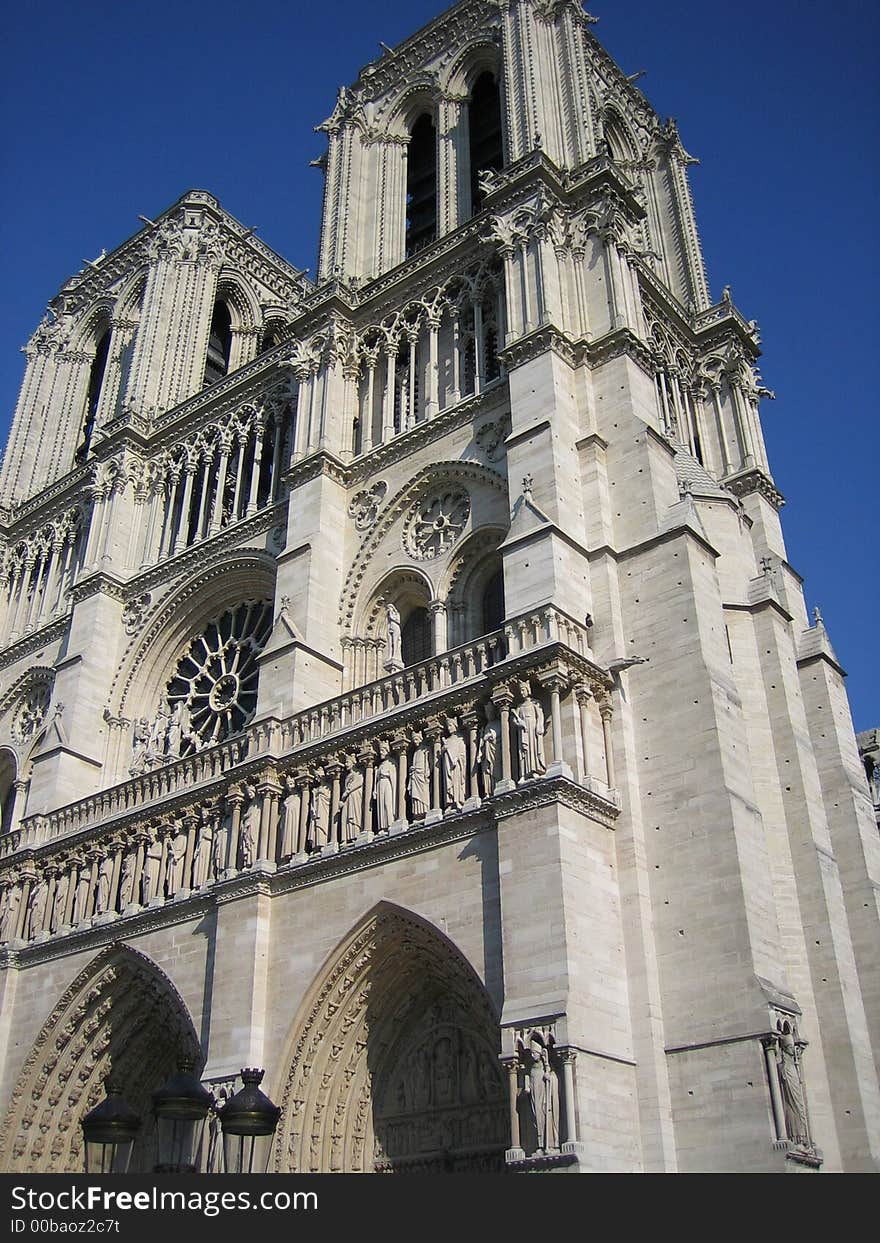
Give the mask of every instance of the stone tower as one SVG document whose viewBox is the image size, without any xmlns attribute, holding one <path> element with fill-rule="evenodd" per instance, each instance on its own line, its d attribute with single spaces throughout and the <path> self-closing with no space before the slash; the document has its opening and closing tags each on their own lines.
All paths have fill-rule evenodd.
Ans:
<svg viewBox="0 0 880 1243">
<path fill-rule="evenodd" d="M 273 1170 L 874 1170 L 880 1141 L 877 827 L 838 664 L 824 625 L 807 619 L 800 577 L 788 562 L 761 427 L 758 331 L 724 295 L 709 297 L 680 138 L 605 53 L 574 0 L 462 0 L 343 87 L 328 121 L 319 269 L 313 284 L 199 191 L 189 192 L 129 241 L 67 281 L 28 346 L 26 373 L 0 480 L 3 556 L 0 715 L 3 1168 L 44 1172 L 81 1168 L 80 1118 L 99 1101 L 108 1068 L 144 1121 L 134 1163 L 152 1169 L 151 1095 L 184 1057 L 221 1100 L 243 1066 L 266 1067 L 265 1089 L 283 1109 L 270 1160 Z"/>
</svg>

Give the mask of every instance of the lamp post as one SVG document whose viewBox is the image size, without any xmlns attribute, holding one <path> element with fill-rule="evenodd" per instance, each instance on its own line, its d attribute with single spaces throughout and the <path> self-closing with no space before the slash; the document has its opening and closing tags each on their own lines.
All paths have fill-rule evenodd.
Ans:
<svg viewBox="0 0 880 1243">
<path fill-rule="evenodd" d="M 268 1165 L 272 1141 L 281 1111 L 259 1088 L 265 1072 L 254 1068 L 243 1068 L 240 1073 L 244 1085 L 241 1090 L 230 1098 L 219 1113 L 223 1139 L 225 1173 L 265 1173 Z"/>
<path fill-rule="evenodd" d="M 181 1060 L 177 1071 L 153 1095 L 154 1111 L 157 1122 L 157 1162 L 154 1168 L 155 1173 L 196 1173 L 201 1169 L 202 1149 L 206 1119 L 214 1106 L 214 1099 L 194 1075 L 194 1063 Z"/>
<path fill-rule="evenodd" d="M 127 1173 L 134 1141 L 141 1126 L 140 1119 L 134 1111 L 124 1100 L 115 1084 L 108 1078 L 104 1083 L 106 1098 L 81 1119 L 85 1149 L 85 1165 L 87 1174 Z"/>
</svg>

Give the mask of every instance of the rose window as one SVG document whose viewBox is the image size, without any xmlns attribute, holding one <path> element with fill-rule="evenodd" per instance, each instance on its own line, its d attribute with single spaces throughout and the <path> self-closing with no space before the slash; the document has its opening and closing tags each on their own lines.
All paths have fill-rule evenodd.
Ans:
<svg viewBox="0 0 880 1243">
<path fill-rule="evenodd" d="M 186 648 L 166 692 L 172 715 L 180 704 L 181 751 L 183 755 L 220 741 L 242 730 L 252 718 L 256 709 L 258 676 L 257 657 L 268 639 L 272 626 L 271 603 L 266 601 L 247 601 L 211 622 Z"/>
<path fill-rule="evenodd" d="M 443 555 L 456 541 L 463 531 L 470 513 L 470 497 L 463 488 L 429 496 L 414 507 L 404 537 L 405 546 L 410 555 L 417 560 L 431 560 Z"/>
</svg>

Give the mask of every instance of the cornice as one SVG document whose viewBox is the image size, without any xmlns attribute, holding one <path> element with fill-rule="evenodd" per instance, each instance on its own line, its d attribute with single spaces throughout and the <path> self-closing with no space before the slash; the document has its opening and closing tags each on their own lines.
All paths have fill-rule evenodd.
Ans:
<svg viewBox="0 0 880 1243">
<path fill-rule="evenodd" d="M 4 669 L 14 664 L 64 637 L 68 627 L 70 615 L 66 612 L 65 615 L 39 630 L 20 639 L 0 653 L 0 669 Z"/>
<path fill-rule="evenodd" d="M 507 344 L 503 349 L 498 351 L 498 357 L 509 371 L 525 364 L 548 352 L 552 351 L 572 368 L 576 367 L 584 360 L 584 346 L 575 342 L 550 322 Z"/>
<path fill-rule="evenodd" d="M 14 502 L 5 510 L 6 518 L 0 525 L 0 534 L 6 534 L 12 543 L 23 534 L 44 523 L 50 522 L 82 499 L 82 492 L 89 483 L 91 474 L 89 464 L 77 468 L 44 488 L 38 493 L 21 502 Z"/>
<path fill-rule="evenodd" d="M 95 595 L 102 594 L 118 601 L 125 601 L 127 592 L 125 582 L 103 571 L 97 571 L 79 579 L 69 593 L 73 604 L 77 605 Z"/>
<path fill-rule="evenodd" d="M 652 380 L 655 373 L 655 365 L 651 352 L 645 343 L 628 328 L 616 328 L 610 332 L 584 345 L 585 358 L 590 368 L 594 369 L 619 357 L 626 356 L 632 359 Z"/>
<path fill-rule="evenodd" d="M 778 511 L 785 505 L 785 499 L 768 475 L 757 468 L 726 477 L 720 482 L 738 498 L 754 493 L 761 495 Z"/>
</svg>

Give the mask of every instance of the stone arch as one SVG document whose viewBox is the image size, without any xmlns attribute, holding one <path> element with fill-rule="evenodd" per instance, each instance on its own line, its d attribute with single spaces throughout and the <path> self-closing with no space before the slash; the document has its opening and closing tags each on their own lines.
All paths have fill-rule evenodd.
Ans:
<svg viewBox="0 0 880 1243">
<path fill-rule="evenodd" d="M 500 474 L 478 463 L 447 461 L 426 465 L 396 493 L 385 505 L 372 529 L 366 534 L 354 557 L 341 592 L 339 622 L 344 634 L 351 635 L 357 613 L 358 602 L 367 572 L 378 547 L 395 523 L 402 519 L 413 502 L 432 487 L 447 486 L 452 483 L 461 482 L 471 491 L 474 484 L 483 485 L 507 499 L 507 482 Z"/>
<path fill-rule="evenodd" d="M 295 1021 L 283 1064 L 288 1068 L 281 1089 L 282 1116 L 275 1147 L 275 1171 L 432 1172 L 502 1170 L 510 1133 L 500 1061 L 498 1018 L 481 980 L 455 945 L 427 920 L 389 903 L 381 901 L 331 954 L 305 999 Z"/>
<path fill-rule="evenodd" d="M 483 527 L 470 535 L 464 542 L 458 554 L 450 565 L 441 586 L 442 598 L 446 598 L 449 614 L 457 619 L 453 627 L 453 641 L 455 645 L 477 637 L 485 632 L 482 622 L 483 594 L 490 580 L 503 567 L 498 549 L 507 532 L 501 527 Z"/>
<path fill-rule="evenodd" d="M 356 637 L 385 639 L 385 620 L 383 602 L 393 603 L 401 614 L 401 620 L 405 623 L 407 610 L 415 602 L 427 606 L 435 596 L 435 588 L 429 577 L 423 570 L 412 567 L 394 567 L 374 587 L 355 627 Z"/>
<path fill-rule="evenodd" d="M 233 269 L 224 266 L 218 276 L 215 295 L 215 300 L 224 301 L 230 310 L 233 331 L 245 328 L 254 328 L 261 325 L 263 316 L 258 297 L 252 287 Z"/>
<path fill-rule="evenodd" d="M 0 834 L 4 834 L 10 831 L 14 826 L 15 800 L 15 788 L 19 770 L 19 759 L 15 751 L 11 746 L 0 746 Z"/>
<path fill-rule="evenodd" d="M 156 698 L 174 669 L 185 643 L 196 633 L 197 629 L 235 602 L 259 598 L 272 599 L 274 595 L 275 561 L 271 554 L 259 549 L 239 549 L 221 558 L 178 590 L 168 594 L 127 649 L 111 690 L 107 711 L 116 716 L 137 717 L 154 710 Z"/>
<path fill-rule="evenodd" d="M 133 1172 L 151 1170 L 153 1134 L 149 1121 L 152 1094 L 185 1057 L 201 1066 L 203 1058 L 189 1010 L 172 982 L 153 961 L 134 949 L 118 943 L 105 948 L 73 981 L 47 1019 L 21 1069 L 0 1135 L 0 1165 L 4 1170 L 40 1173 L 71 1173 L 83 1170 L 80 1119 L 104 1097 L 103 1080 L 111 1070 L 126 1099 L 143 1120 L 132 1160 Z"/>
<path fill-rule="evenodd" d="M 457 51 L 456 55 L 444 72 L 442 84 L 444 92 L 457 95 L 465 95 L 469 93 L 478 77 L 485 71 L 490 71 L 496 75 L 500 86 L 502 79 L 502 55 L 498 43 L 493 39 L 484 35 L 477 35 Z"/>
</svg>

